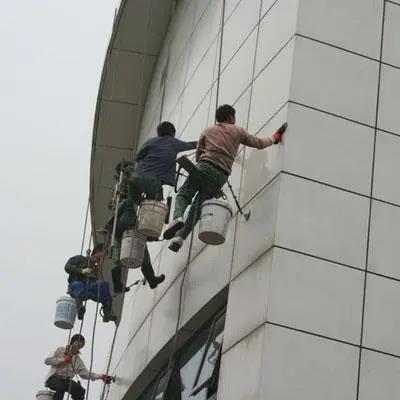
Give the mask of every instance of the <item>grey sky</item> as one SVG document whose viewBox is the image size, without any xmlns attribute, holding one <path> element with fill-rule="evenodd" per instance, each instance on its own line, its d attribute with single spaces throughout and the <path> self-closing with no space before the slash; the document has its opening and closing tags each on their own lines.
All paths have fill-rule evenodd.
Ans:
<svg viewBox="0 0 400 400">
<path fill-rule="evenodd" d="M 0 68 L 0 126 L 1 138 L 0 179 L 2 194 L 0 199 L 1 241 L 0 249 L 2 254 L 0 298 L 2 327 L 0 331 L 1 348 L 0 365 L 1 397 L 10 400 L 34 399 L 36 391 L 42 388 L 47 368 L 43 363 L 43 358 L 56 347 L 65 343 L 68 332 L 55 328 L 53 322 L 56 298 L 65 294 L 66 278 L 63 266 L 69 256 L 79 253 L 88 188 L 91 137 L 94 112 L 100 74 L 118 0 L 70 0 L 66 1 L 44 0 L 1 0 L 0 46 L 2 53 Z M 97 330 L 95 360 L 95 371 L 100 372 L 104 369 L 105 358 L 113 331 L 113 324 L 103 324 L 100 320 Z M 88 343 L 83 352 L 83 358 L 89 366 L 92 320 L 87 320 L 83 329 Z M 101 383 L 95 382 L 92 386 L 90 399 L 96 399 Z M 87 313 L 93 316 L 94 310 L 92 306 Z"/>
</svg>

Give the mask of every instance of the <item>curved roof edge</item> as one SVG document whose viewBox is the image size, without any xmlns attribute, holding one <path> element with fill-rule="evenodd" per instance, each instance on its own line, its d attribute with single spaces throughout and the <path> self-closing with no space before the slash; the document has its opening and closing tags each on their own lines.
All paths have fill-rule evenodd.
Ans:
<svg viewBox="0 0 400 400">
<path fill-rule="evenodd" d="M 132 159 L 135 153 L 139 127 L 145 103 L 145 96 L 152 78 L 154 67 L 163 44 L 172 14 L 174 0 L 122 0 L 116 16 L 101 75 L 94 119 L 91 154 L 90 171 L 90 199 L 91 219 L 93 232 L 107 220 L 109 214 L 108 202 L 112 195 L 115 182 L 113 178 L 115 165 L 122 159 Z"/>
</svg>

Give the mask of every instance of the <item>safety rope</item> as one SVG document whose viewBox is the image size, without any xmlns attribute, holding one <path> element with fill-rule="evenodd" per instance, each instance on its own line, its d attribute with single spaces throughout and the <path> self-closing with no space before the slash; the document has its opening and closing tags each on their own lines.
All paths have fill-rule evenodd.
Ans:
<svg viewBox="0 0 400 400">
<path fill-rule="evenodd" d="M 80 255 L 83 255 L 83 252 L 86 236 L 88 220 L 90 207 L 90 198 L 88 198 L 85 215 L 84 222 L 81 244 L 80 253 Z M 71 337 L 73 328 L 71 328 L 68 335 L 67 346 L 70 344 Z M 72 382 L 72 378 L 69 383 L 68 393 L 67 400 L 69 400 Z M 80 326 L 79 333 L 80 335 L 81 333 L 83 328 L 84 318 L 83 316 Z M 73 364 L 71 364 L 71 366 L 74 373 L 75 370 L 76 356 Z M 90 248 L 92 239 L 92 233 L 89 238 L 89 243 L 88 248 Z M 86 304 L 87 300 L 85 300 L 83 307 L 87 308 L 86 307 Z M 87 277 L 86 287 L 86 291 L 87 291 L 87 287 L 88 279 Z"/>
<path fill-rule="evenodd" d="M 96 306 L 94 322 L 92 332 L 91 348 L 90 361 L 89 374 L 87 386 L 86 391 L 86 400 L 88 400 L 91 378 L 92 369 L 93 365 L 94 357 L 94 350 L 97 321 L 99 308 L 100 290 L 100 285 L 98 281 L 97 286 L 97 293 Z M 105 254 L 102 259 L 99 267 L 99 271 L 101 271 L 105 258 Z"/>
<path fill-rule="evenodd" d="M 99 309 L 100 290 L 100 286 L 98 282 L 97 287 L 96 306 L 95 317 L 92 332 L 91 346 L 90 359 L 90 365 L 87 385 L 85 399 L 88 400 L 90 385 L 94 356 L 94 346 L 96 333 L 98 313 Z M 97 267 L 97 281 L 99 281 L 101 271 L 105 260 L 105 256 L 103 256 L 100 263 Z M 86 291 L 84 305 L 85 309 L 86 309 L 88 290 L 89 279 L 87 276 L 86 283 Z M 68 392 L 67 400 L 69 400 L 72 382 L 72 377 L 70 380 Z M 83 315 L 82 320 L 80 325 L 79 334 L 83 333 L 82 332 L 84 320 L 84 316 Z M 76 356 L 74 362 L 72 366 L 74 374 L 75 376 L 75 370 Z M 89 245 L 90 246 L 93 235 L 91 233 Z M 107 242 L 109 239 L 109 234 L 106 240 Z M 90 258 L 88 261 L 88 267 L 89 265 Z"/>
<path fill-rule="evenodd" d="M 89 278 L 87 276 L 86 280 L 85 295 L 85 300 L 83 304 L 83 306 L 86 310 L 87 298 L 88 286 L 88 282 Z M 80 325 L 79 334 L 82 334 L 83 327 L 84 321 L 84 314 L 81 321 Z M 69 400 L 72 382 L 72 378 L 71 377 L 69 384 L 67 400 Z M 74 373 L 75 371 L 75 370 L 76 356 L 73 364 L 71 364 L 72 370 Z M 90 248 L 92 238 L 92 234 L 90 237 L 89 246 Z M 71 337 L 71 335 L 72 329 L 71 328 L 69 335 L 69 341 Z"/>
<path fill-rule="evenodd" d="M 216 94 L 216 98 L 215 111 L 218 107 L 219 103 L 220 79 L 221 76 L 222 58 L 223 39 L 224 27 L 225 12 L 226 4 L 226 0 L 222 0 L 221 20 L 220 27 L 220 43 L 219 50 L 218 71 L 217 81 Z"/>
<path fill-rule="evenodd" d="M 190 261 L 192 252 L 194 236 L 195 219 L 194 218 L 185 269 L 183 274 L 179 292 L 179 298 L 177 322 L 171 351 L 168 364 L 168 370 L 172 373 L 173 360 L 177 349 L 178 340 L 178 334 L 182 313 L 183 290 Z M 149 31 L 150 27 L 150 15 L 152 0 L 149 4 L 147 15 L 147 32 L 145 36 L 145 50 L 143 54 L 142 73 L 139 102 L 137 111 L 136 130 L 138 133 L 140 119 L 139 118 L 143 100 L 144 77 L 147 53 Z M 88 400 L 90 385 L 90 376 L 92 372 L 94 357 L 94 350 L 97 322 L 100 294 L 100 285 L 98 285 L 97 291 L 96 312 L 92 331 L 91 350 L 89 376 L 85 399 Z M 222 49 L 223 37 L 225 6 L 225 0 L 222 0 L 222 7 L 220 45 L 219 53 L 218 72 L 216 94 L 216 107 L 218 106 L 221 68 Z M 119 325 L 118 323 L 115 329 L 108 362 L 106 375 L 108 375 Z M 89 208 L 89 200 L 88 202 L 85 219 L 84 232 L 81 247 L 81 255 L 83 252 L 83 248 L 85 239 Z M 197 216 L 200 199 L 198 196 L 195 203 L 195 214 Z M 114 220 L 113 235 L 114 235 L 118 209 L 116 207 Z M 84 316 L 81 322 L 79 333 L 81 334 L 84 321 Z M 72 380 L 71 379 L 69 387 L 67 400 L 69 400 Z M 106 384 L 104 384 L 101 400 L 104 399 Z M 105 258 L 104 256 L 99 267 L 99 271 L 102 268 Z M 165 86 L 163 89 L 163 102 L 165 93 Z M 68 340 L 70 340 L 72 330 L 70 330 Z M 86 299 L 84 305 L 86 308 L 87 296 L 85 296 Z M 161 107 L 160 120 L 162 111 L 163 107 Z M 134 282 L 130 287 L 138 283 Z M 171 41 L 170 39 L 169 50 L 170 50 Z M 106 396 L 108 397 L 109 388 Z M 117 204 L 119 199 L 117 195 Z M 93 235 L 90 238 L 91 241 Z"/>
<path fill-rule="evenodd" d="M 90 198 L 88 198 L 85 215 L 84 225 L 82 237 L 80 253 L 82 255 L 83 253 L 84 245 L 86 237 L 86 233 L 87 229 L 88 219 L 90 207 Z M 91 240 L 91 235 L 90 238 L 89 240 Z M 89 246 L 90 248 L 90 244 L 89 242 Z"/>
<path fill-rule="evenodd" d="M 140 117 L 140 111 L 143 103 L 144 91 L 144 80 L 146 69 L 146 60 L 148 56 L 148 42 L 150 30 L 150 17 L 152 6 L 153 0 L 148 1 L 148 5 L 146 19 L 146 33 L 144 39 L 144 48 L 142 64 L 141 79 L 140 89 L 139 96 L 139 101 L 136 116 L 136 133 L 138 136 L 139 132 L 140 120 L 139 115 Z"/>
<path fill-rule="evenodd" d="M 194 233 L 196 222 L 196 217 L 193 220 L 189 246 L 185 268 L 183 273 L 179 291 L 178 308 L 177 323 L 176 321 L 175 331 L 169 357 L 167 368 L 167 374 L 168 374 L 166 382 L 168 383 L 172 374 L 174 365 L 174 357 L 177 351 L 178 343 L 178 334 L 181 321 L 183 301 L 183 291 L 189 266 L 191 259 L 194 237 Z M 220 28 L 220 43 L 218 63 L 218 71 L 216 91 L 216 101 L 215 108 L 217 109 L 219 100 L 220 80 L 222 60 L 222 54 L 223 36 L 226 1 L 222 0 L 222 4 Z M 191 205 L 195 207 L 195 211 L 194 216 L 197 216 L 198 210 L 200 206 L 200 197 L 198 194 L 195 200 L 195 204 Z M 166 400 L 166 390 L 163 393 L 163 400 Z"/>
<path fill-rule="evenodd" d="M 168 362 L 167 369 L 167 374 L 170 374 L 167 378 L 167 383 L 171 376 L 173 370 L 174 362 L 174 356 L 177 350 L 178 342 L 178 335 L 182 312 L 183 291 L 186 278 L 191 258 L 193 244 L 194 238 L 194 230 L 196 223 L 196 218 L 193 218 L 192 229 L 190 238 L 190 242 L 185 267 L 182 277 L 179 290 L 178 311 L 176 326 Z M 200 204 L 200 196 L 198 196 L 193 206 L 195 207 L 195 211 L 194 215 L 197 215 Z M 165 397 L 165 391 L 163 394 L 163 400 Z"/>
<path fill-rule="evenodd" d="M 111 366 L 112 357 L 114 349 L 117 334 L 119 326 L 118 324 L 115 329 L 114 333 L 110 351 L 109 359 L 107 364 L 106 375 L 109 375 L 109 371 Z M 108 398 L 108 396 L 110 389 L 110 385 L 108 385 L 104 384 L 100 400 L 104 400 Z M 140 284 L 144 281 L 142 280 L 138 280 L 128 287 L 131 287 L 135 285 L 138 285 L 136 289 L 137 291 L 140 286 Z M 107 387 L 107 393 L 105 397 L 105 390 Z"/>
<path fill-rule="evenodd" d="M 150 28 L 150 17 L 153 0 L 148 2 L 148 6 L 146 20 L 146 34 L 144 40 L 144 48 L 142 64 L 141 79 L 140 89 L 139 96 L 139 100 L 137 108 L 136 119 L 136 131 L 137 135 L 139 134 L 140 120 L 140 114 L 143 102 L 144 90 L 144 80 L 146 68 L 146 60 L 148 56 L 148 44 Z M 116 227 L 117 223 L 120 194 L 118 193 L 114 216 L 111 247 L 114 245 Z M 114 349 L 115 342 L 119 326 L 119 324 L 116 324 L 108 362 L 107 365 L 106 375 L 108 375 L 110 367 Z M 104 399 L 105 389 L 107 385 L 104 383 L 102 392 L 101 399 Z M 123 174 L 123 170 L 121 170 L 119 185 L 120 190 Z M 124 291 L 126 286 L 128 276 L 127 272 L 124 281 Z M 130 250 L 130 254 L 132 253 L 133 245 L 133 241 L 132 241 Z M 88 396 L 89 388 L 89 384 L 88 382 L 87 394 Z M 95 326 L 93 332 L 93 339 L 95 334 Z M 125 296 L 125 290 L 123 293 L 123 301 Z M 96 320 L 97 318 L 97 307 L 96 309 Z M 92 365 L 92 359 L 91 362 Z"/>
<path fill-rule="evenodd" d="M 115 328 L 112 342 L 110 352 L 109 359 L 107 363 L 106 374 L 107 376 L 109 373 L 110 366 L 111 364 L 112 356 L 116 339 L 117 333 L 118 332 L 119 324 L 115 326 Z M 103 400 L 104 398 L 106 386 L 108 389 L 108 393 L 110 385 L 106 385 L 104 382 L 102 392 L 100 399 Z"/>
<path fill-rule="evenodd" d="M 168 37 L 168 46 L 167 57 L 164 69 L 163 69 L 161 78 L 162 88 L 161 103 L 160 108 L 159 119 L 159 123 L 161 123 L 164 109 L 165 96 L 166 92 L 166 79 L 168 75 L 169 71 L 170 63 L 170 55 L 172 43 L 172 33 L 170 29 Z M 176 0 L 174 0 L 172 4 L 171 5 L 171 17 L 170 21 L 172 21 L 175 15 L 176 7 Z"/>
</svg>

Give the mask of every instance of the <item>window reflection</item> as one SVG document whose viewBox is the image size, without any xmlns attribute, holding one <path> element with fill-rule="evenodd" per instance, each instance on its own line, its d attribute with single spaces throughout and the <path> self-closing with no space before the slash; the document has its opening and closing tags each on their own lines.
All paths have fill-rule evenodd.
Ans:
<svg viewBox="0 0 400 400">
<path fill-rule="evenodd" d="M 140 398 L 140 400 L 216 400 L 218 386 L 218 382 L 223 336 L 223 332 L 225 321 L 225 311 L 222 311 L 210 322 L 203 327 L 176 356 L 173 371 L 165 371 L 149 386 L 144 394 Z"/>
<path fill-rule="evenodd" d="M 222 347 L 223 332 L 225 321 L 225 313 L 218 318 L 216 320 L 212 327 L 212 331 L 210 333 L 209 339 L 207 343 L 202 365 L 200 367 L 198 378 L 196 382 L 196 387 L 198 388 L 207 383 L 211 379 L 221 351 Z"/>
</svg>

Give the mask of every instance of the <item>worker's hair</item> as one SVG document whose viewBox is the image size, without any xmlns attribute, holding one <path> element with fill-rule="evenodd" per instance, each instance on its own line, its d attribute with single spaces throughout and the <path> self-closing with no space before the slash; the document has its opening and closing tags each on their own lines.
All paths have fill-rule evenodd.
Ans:
<svg viewBox="0 0 400 400">
<path fill-rule="evenodd" d="M 76 341 L 83 342 L 84 345 L 85 343 L 85 339 L 83 335 L 79 334 L 75 334 L 71 337 L 70 344 L 71 345 Z"/>
<path fill-rule="evenodd" d="M 218 107 L 218 108 L 215 115 L 217 122 L 222 123 L 228 120 L 229 117 L 232 116 L 234 117 L 236 112 L 234 108 L 231 106 L 227 104 L 225 104 L 223 105 Z"/>
<path fill-rule="evenodd" d="M 104 244 L 102 243 L 98 243 L 93 249 L 91 253 L 91 255 L 93 255 L 99 252 L 103 251 L 104 248 Z"/>
<path fill-rule="evenodd" d="M 171 122 L 167 121 L 162 121 L 157 127 L 157 133 L 159 137 L 170 136 L 175 136 L 176 131 L 175 127 Z"/>
</svg>

